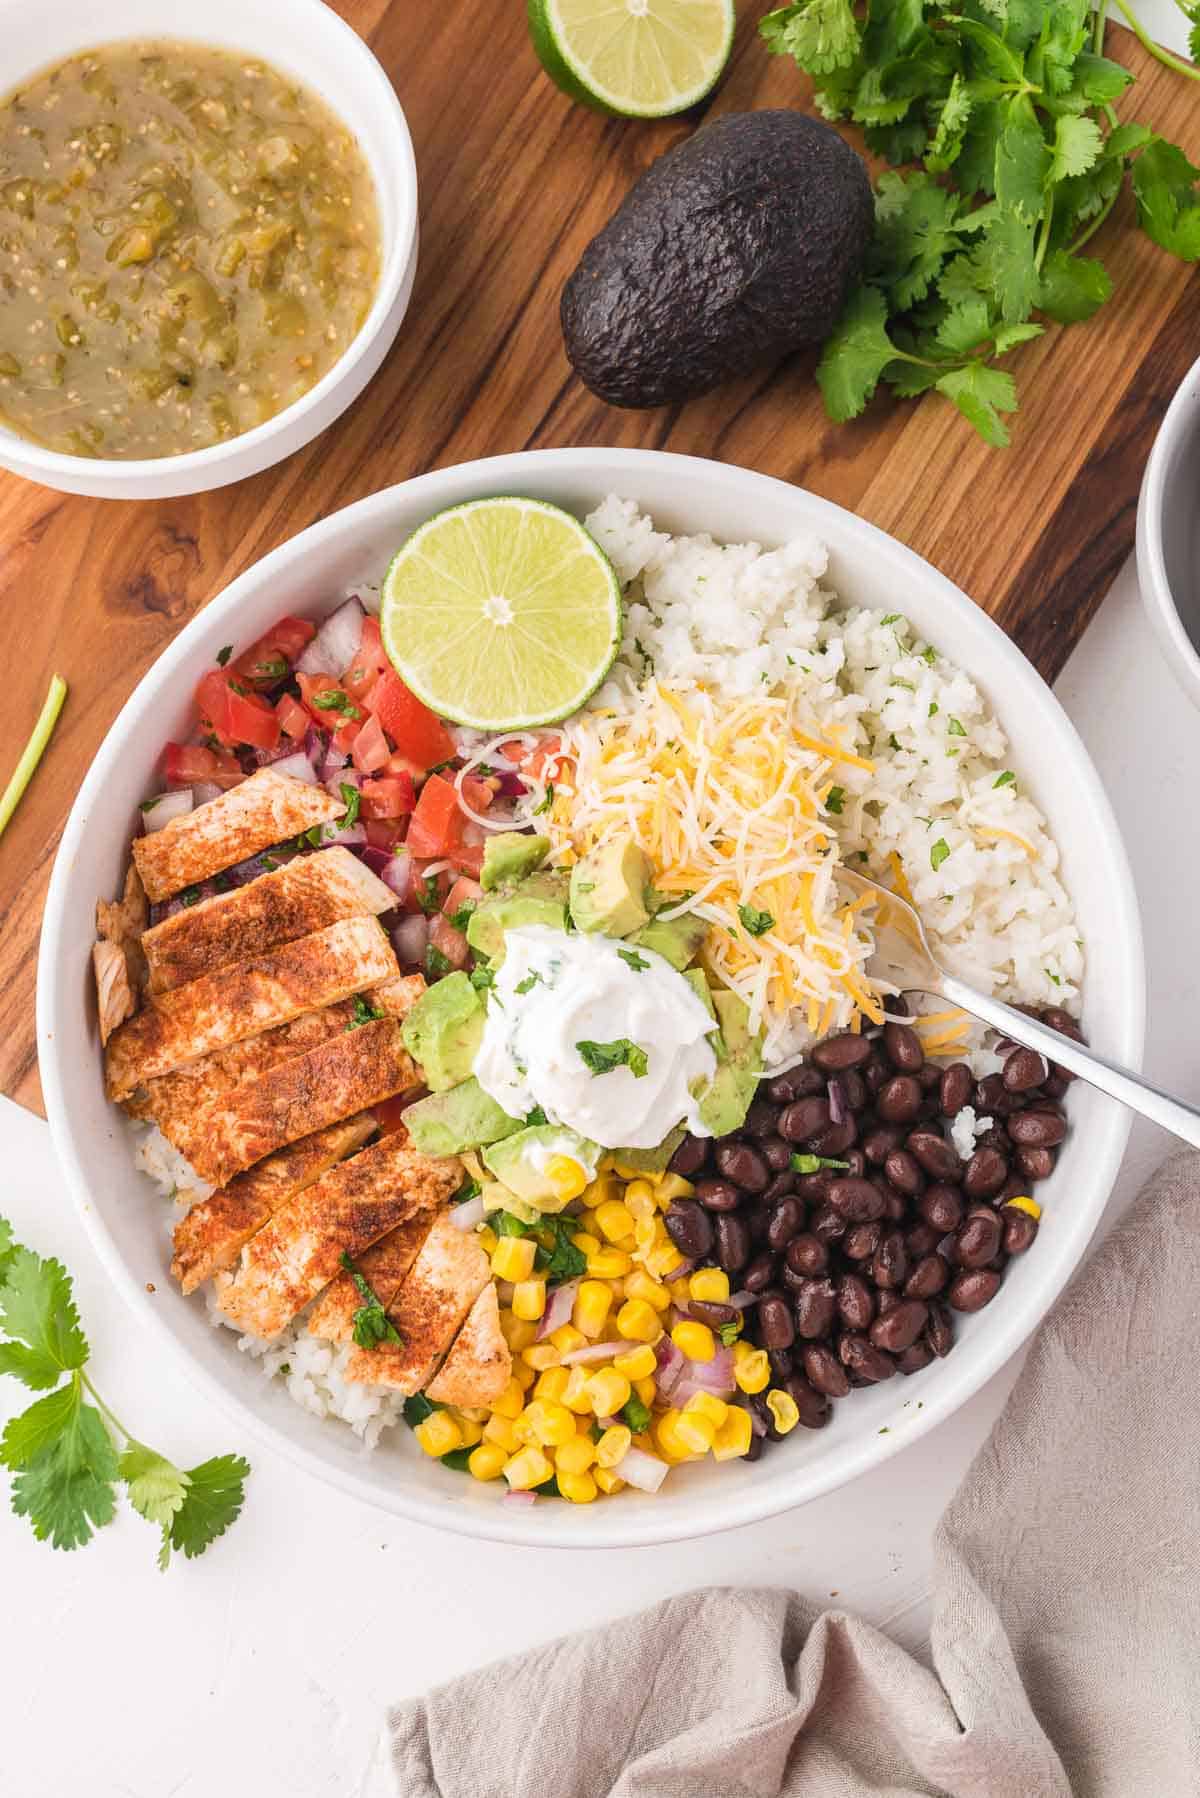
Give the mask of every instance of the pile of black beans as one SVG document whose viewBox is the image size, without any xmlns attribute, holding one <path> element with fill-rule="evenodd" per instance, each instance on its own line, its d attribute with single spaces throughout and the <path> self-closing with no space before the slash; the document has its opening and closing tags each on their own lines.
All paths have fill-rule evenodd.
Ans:
<svg viewBox="0 0 1200 1798">
<path fill-rule="evenodd" d="M 954 1314 L 979 1311 L 996 1297 L 1010 1259 L 1029 1250 L 1038 1234 L 1038 1219 L 1010 1202 L 1050 1175 L 1068 1126 L 1062 1105 L 1071 1076 L 1033 1051 L 1005 1044 L 1002 1070 L 977 1080 L 968 1064 L 927 1062 L 918 1033 L 903 1021 L 890 1021 L 876 1034 L 842 1034 L 822 1040 L 803 1064 L 765 1083 L 738 1133 L 719 1139 L 685 1137 L 670 1165 L 695 1185 L 695 1196 L 672 1202 L 664 1222 L 683 1255 L 725 1268 L 734 1291 L 755 1295 L 743 1312 L 745 1338 L 769 1351 L 772 1387 L 788 1391 L 809 1429 L 828 1423 L 832 1400 L 897 1374 L 915 1374 L 955 1346 Z M 948 1139 L 949 1124 L 965 1105 L 992 1121 L 965 1162 Z M 750 1459 L 779 1434 L 763 1393 L 748 1401 L 758 1422 Z M 689 1311 L 716 1328 L 738 1317 L 734 1306 L 692 1302 Z M 1082 1041 L 1077 1023 L 1059 1007 L 1031 1013 L 1063 1034 Z"/>
</svg>

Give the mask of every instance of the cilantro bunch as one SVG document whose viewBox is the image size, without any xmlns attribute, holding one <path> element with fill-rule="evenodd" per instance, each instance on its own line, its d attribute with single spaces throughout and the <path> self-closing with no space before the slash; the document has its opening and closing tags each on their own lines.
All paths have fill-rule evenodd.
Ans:
<svg viewBox="0 0 1200 1798">
<path fill-rule="evenodd" d="M 911 172 L 886 172 L 877 183 L 875 233 L 863 277 L 825 346 L 817 374 L 828 414 L 839 423 L 860 414 L 882 379 L 901 398 L 938 390 L 994 446 L 1010 441 L 1002 416 L 1018 409 L 1015 382 L 996 362 L 1054 322 L 1066 325 L 1088 319 L 1112 294 L 1112 282 L 1102 262 L 1081 253 L 1109 214 L 1129 176 L 1141 226 L 1157 244 L 1187 261 L 1200 259 L 1200 172 L 1181 150 L 1139 123 L 1118 123 L 1112 104 L 1135 79 L 1123 65 L 1102 54 L 1106 6 L 1083 0 L 963 0 L 959 6 L 919 0 L 873 0 L 857 11 L 851 0 L 800 0 L 767 14 L 759 29 L 772 52 L 789 54 L 815 79 L 817 104 L 829 120 L 849 119 L 863 127 L 868 149 Z M 1200 71 L 1152 44 L 1125 0 L 1116 1 L 1140 38 L 1158 59 L 1198 80 Z M 1192 24 L 1192 52 L 1200 57 L 1200 0 L 1178 0 Z"/>
<path fill-rule="evenodd" d="M 70 1276 L 57 1260 L 41 1258 L 13 1241 L 11 1225 L 0 1217 L 0 1331 L 0 1371 L 45 1394 L 7 1424 L 0 1439 L 0 1462 L 13 1473 L 12 1507 L 17 1514 L 29 1517 L 36 1538 L 66 1550 L 86 1544 L 115 1514 L 118 1481 L 136 1511 L 162 1532 L 158 1566 L 165 1570 L 173 1548 L 190 1558 L 200 1555 L 240 1515 L 249 1465 L 237 1455 L 219 1456 L 185 1471 L 134 1438 L 101 1399 L 87 1372 L 90 1350 L 78 1318 Z"/>
</svg>

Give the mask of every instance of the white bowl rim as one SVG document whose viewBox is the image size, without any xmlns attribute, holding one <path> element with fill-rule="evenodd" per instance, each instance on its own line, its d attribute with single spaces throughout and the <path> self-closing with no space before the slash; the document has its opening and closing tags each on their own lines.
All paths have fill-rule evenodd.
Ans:
<svg viewBox="0 0 1200 1798">
<path fill-rule="evenodd" d="M 1140 492 L 1137 519 L 1137 558 L 1141 596 L 1162 650 L 1175 677 L 1194 703 L 1200 704 L 1200 651 L 1182 621 L 1166 566 L 1163 530 L 1166 501 L 1166 483 L 1173 459 L 1180 445 L 1180 422 L 1189 411 L 1194 413 L 1193 425 L 1200 433 L 1200 358 L 1185 375 L 1164 414 L 1148 460 Z"/>
<path fill-rule="evenodd" d="M 251 456 L 282 429 L 293 427 L 321 406 L 333 389 L 349 378 L 370 350 L 407 275 L 417 240 L 417 205 L 418 183 L 415 153 L 404 109 L 388 76 L 366 41 L 324 0 L 290 0 L 294 6 L 307 5 L 314 15 L 327 15 L 330 27 L 345 38 L 347 54 L 356 60 L 362 80 L 377 89 L 382 106 L 391 113 L 401 197 L 399 226 L 385 256 L 371 309 L 352 342 L 313 388 L 262 424 L 218 444 L 176 456 L 130 459 L 75 456 L 48 449 L 12 431 L 5 432 L 4 453 L 13 463 L 22 462 L 22 478 L 45 478 L 43 484 L 57 488 L 58 478 L 79 477 L 81 470 L 97 482 L 132 483 L 163 477 L 165 469 L 182 482 L 210 473 L 217 475 L 234 454 Z M 192 32 L 173 26 L 171 37 L 237 51 L 237 44 L 214 44 L 201 27 Z M 93 40 L 105 46 L 140 40 L 145 34 L 116 33 Z M 354 125 L 326 100 L 326 104 L 357 137 Z M 23 0 L 0 0 L 0 12 L 20 5 Z M 5 81 L 2 93 L 9 92 L 12 84 Z M 119 487 L 115 486 L 111 496 L 120 498 Z"/>
<path fill-rule="evenodd" d="M 587 475 L 600 459 L 634 483 L 640 471 L 667 468 L 733 484 L 775 488 L 782 499 L 800 492 L 820 513 L 852 520 L 873 552 L 898 568 L 914 569 L 954 607 L 970 606 L 991 643 L 1001 683 L 1007 668 L 1042 685 L 1079 757 L 1071 774 L 1106 825 L 1114 883 L 1107 897 L 1116 937 L 1125 945 L 1130 999 L 1122 1036 L 1110 1049 L 1131 1068 L 1140 1068 L 1144 1044 L 1146 991 L 1142 928 L 1131 868 L 1106 792 L 1081 740 L 1044 680 L 996 623 L 918 553 L 833 502 L 774 477 L 701 458 L 660 451 L 593 447 L 518 452 L 438 469 L 364 498 L 307 528 L 244 571 L 173 640 L 134 690 L 108 732 L 77 795 L 57 852 L 43 918 L 37 983 L 37 1043 L 48 1122 L 76 1207 L 102 1265 L 129 1305 L 181 1362 L 188 1378 L 231 1418 L 304 1470 L 379 1509 L 438 1530 L 521 1546 L 605 1549 L 646 1546 L 724 1532 L 780 1514 L 847 1484 L 917 1441 L 966 1402 L 1021 1348 L 1073 1276 L 1100 1221 L 1101 1203 L 1062 1280 L 999 1310 L 988 1340 L 971 1355 L 940 1362 L 938 1383 L 902 1431 L 862 1436 L 844 1448 L 836 1466 L 797 1468 L 806 1490 L 791 1499 L 777 1488 L 724 1498 L 717 1489 L 697 1519 L 692 1510 L 650 1505 L 623 1523 L 616 1507 L 578 1508 L 571 1533 L 559 1540 L 536 1519 L 498 1503 L 484 1515 L 406 1493 L 400 1483 L 385 1495 L 374 1483 L 326 1460 L 256 1413 L 191 1357 L 122 1259 L 91 1196 L 85 1161 L 74 1140 L 53 1034 L 58 1001 L 57 944 L 62 933 L 73 864 L 85 834 L 90 807 L 124 748 L 125 730 L 189 656 L 193 641 L 217 620 L 231 617 L 247 589 L 275 580 L 320 535 L 351 533 L 375 510 L 385 511 L 397 490 L 429 499 L 429 512 L 453 503 L 455 485 L 486 470 L 496 493 L 521 490 L 541 467 Z M 1090 1126 L 1106 1149 L 1108 1191 L 1117 1173 L 1133 1119 L 1114 1102 Z"/>
</svg>

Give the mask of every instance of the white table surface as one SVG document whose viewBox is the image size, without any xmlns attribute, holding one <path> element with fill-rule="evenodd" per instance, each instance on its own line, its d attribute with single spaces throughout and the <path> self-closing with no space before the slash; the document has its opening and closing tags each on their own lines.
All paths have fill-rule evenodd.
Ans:
<svg viewBox="0 0 1200 1798">
<path fill-rule="evenodd" d="M 201 1560 L 156 1572 L 154 1531 L 127 1510 L 86 1550 L 63 1555 L 35 1542 L 25 1522 L 0 1507 L 0 1566 L 3 1570 L 4 1787 L 22 1798 L 206 1798 L 217 1789 L 264 1798 L 382 1798 L 393 1791 L 379 1744 L 385 1706 L 500 1655 L 705 1583 L 777 1584 L 856 1610 L 918 1652 L 927 1644 L 931 1529 L 1001 1408 L 1020 1364 L 1014 1361 L 948 1423 L 874 1474 L 793 1514 L 704 1541 L 636 1551 L 556 1553 L 493 1547 L 396 1521 L 310 1480 L 232 1425 L 158 1351 L 106 1286 L 65 1193 L 44 1124 L 0 1099 L 0 1146 L 6 1178 L 0 1206 L 21 1237 L 71 1268 L 103 1395 L 139 1435 L 185 1465 L 226 1449 L 247 1452 L 254 1468 L 242 1521 Z M 1189 955 L 1200 876 L 1200 840 L 1177 806 L 1194 783 L 1200 719 L 1173 682 L 1145 624 L 1132 565 L 1126 568 L 1058 684 L 1058 692 L 1089 748 L 1115 808 L 1135 871 L 1146 937 L 1150 1001 L 1146 1072 L 1200 1103 L 1194 1036 L 1198 977 Z M 1111 1223 L 1172 1144 L 1151 1126 L 1137 1123 L 1105 1221 Z M 1145 0 L 1146 21 L 1182 48 L 1178 17 L 1167 0 Z M 19 1388 L 0 1383 L 0 1419 L 22 1407 Z"/>
</svg>

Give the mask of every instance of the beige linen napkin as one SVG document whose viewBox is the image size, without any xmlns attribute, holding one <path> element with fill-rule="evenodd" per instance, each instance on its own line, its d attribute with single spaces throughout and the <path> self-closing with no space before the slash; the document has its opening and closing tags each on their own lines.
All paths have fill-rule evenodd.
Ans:
<svg viewBox="0 0 1200 1798">
<path fill-rule="evenodd" d="M 866 1623 L 782 1591 L 711 1589 L 667 1601 L 633 1619 L 548 1645 L 399 1706 L 390 1718 L 395 1772 L 402 1798 L 926 1798 L 1177 1798 L 1200 1792 L 1200 1406 L 1196 1345 L 1200 1292 L 1200 1157 L 1189 1152 L 1166 1163 L 1045 1322 L 1005 1411 L 937 1529 L 931 1672 Z"/>
</svg>

